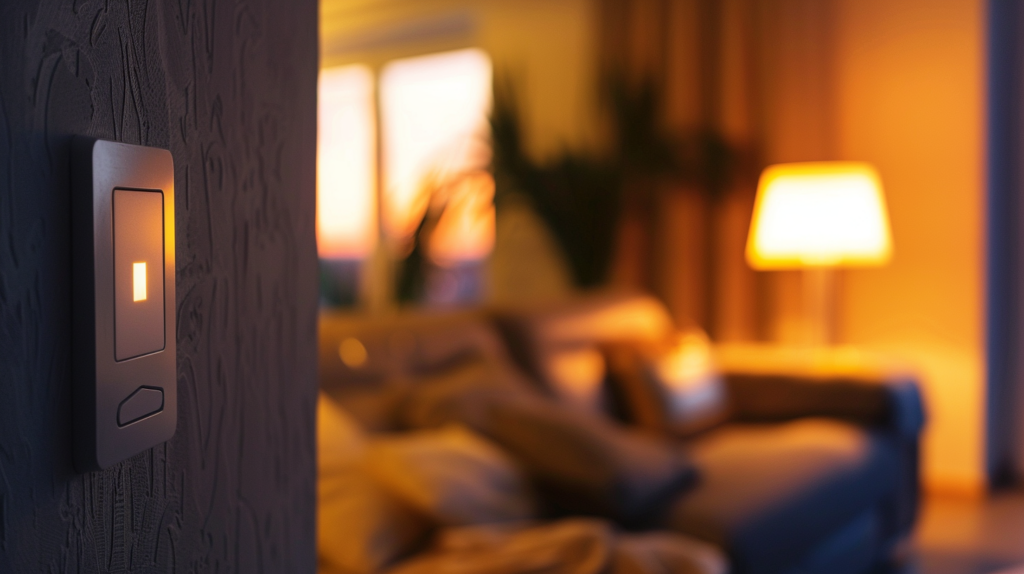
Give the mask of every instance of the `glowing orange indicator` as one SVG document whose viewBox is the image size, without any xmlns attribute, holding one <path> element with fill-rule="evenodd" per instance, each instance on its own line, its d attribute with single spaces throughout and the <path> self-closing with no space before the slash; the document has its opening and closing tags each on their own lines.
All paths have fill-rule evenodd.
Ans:
<svg viewBox="0 0 1024 574">
<path fill-rule="evenodd" d="M 144 262 L 133 263 L 133 302 L 145 301 L 147 298 L 147 264 Z"/>
</svg>

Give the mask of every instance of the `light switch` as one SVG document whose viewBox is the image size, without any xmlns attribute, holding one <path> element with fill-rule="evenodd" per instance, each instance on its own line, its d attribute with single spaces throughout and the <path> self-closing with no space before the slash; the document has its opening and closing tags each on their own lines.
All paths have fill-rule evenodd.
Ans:
<svg viewBox="0 0 1024 574">
<path fill-rule="evenodd" d="M 163 192 L 114 189 L 113 196 L 115 358 L 120 361 L 159 351 L 164 348 L 163 229 Z"/>
<path fill-rule="evenodd" d="M 166 150 L 85 138 L 75 138 L 72 153 L 72 258 L 74 466 L 81 471 L 103 469 L 170 439 L 176 430 L 177 410 L 174 196 L 174 169 L 171 154 Z"/>
</svg>

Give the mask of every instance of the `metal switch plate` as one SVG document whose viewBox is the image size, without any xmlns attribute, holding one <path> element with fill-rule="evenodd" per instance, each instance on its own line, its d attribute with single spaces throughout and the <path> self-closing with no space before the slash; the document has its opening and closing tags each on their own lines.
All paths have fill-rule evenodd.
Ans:
<svg viewBox="0 0 1024 574">
<path fill-rule="evenodd" d="M 170 439 L 176 430 L 177 408 L 173 160 L 167 150 L 76 137 L 72 155 L 73 346 L 74 386 L 75 466 L 81 471 L 102 469 Z"/>
</svg>

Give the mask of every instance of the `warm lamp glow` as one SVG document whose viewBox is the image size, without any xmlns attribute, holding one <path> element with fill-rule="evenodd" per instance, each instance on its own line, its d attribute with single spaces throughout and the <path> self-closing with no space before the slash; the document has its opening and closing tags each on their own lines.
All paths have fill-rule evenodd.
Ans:
<svg viewBox="0 0 1024 574">
<path fill-rule="evenodd" d="M 767 168 L 760 177 L 746 252 L 748 264 L 757 269 L 779 269 L 828 266 L 882 265 L 892 257 L 892 243 L 887 212 L 880 179 L 875 169 L 868 164 L 856 162 L 812 162 L 773 165 Z"/>
<path fill-rule="evenodd" d="M 374 82 L 372 71 L 366 66 L 353 65 L 322 70 L 319 79 L 317 187 L 317 233 L 318 251 L 321 258 L 333 259 L 366 257 L 374 248 L 376 233 L 376 172 Z"/>
</svg>

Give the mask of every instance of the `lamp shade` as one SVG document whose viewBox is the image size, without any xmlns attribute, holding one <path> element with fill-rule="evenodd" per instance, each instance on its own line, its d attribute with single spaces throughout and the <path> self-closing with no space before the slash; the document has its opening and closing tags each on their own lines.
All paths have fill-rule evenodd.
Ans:
<svg viewBox="0 0 1024 574">
<path fill-rule="evenodd" d="M 773 165 L 765 169 L 760 178 L 746 251 L 747 262 L 755 269 L 789 269 L 814 267 L 882 265 L 892 257 L 892 243 L 889 222 L 880 179 L 876 170 L 869 164 L 858 162 L 810 162 Z"/>
</svg>

